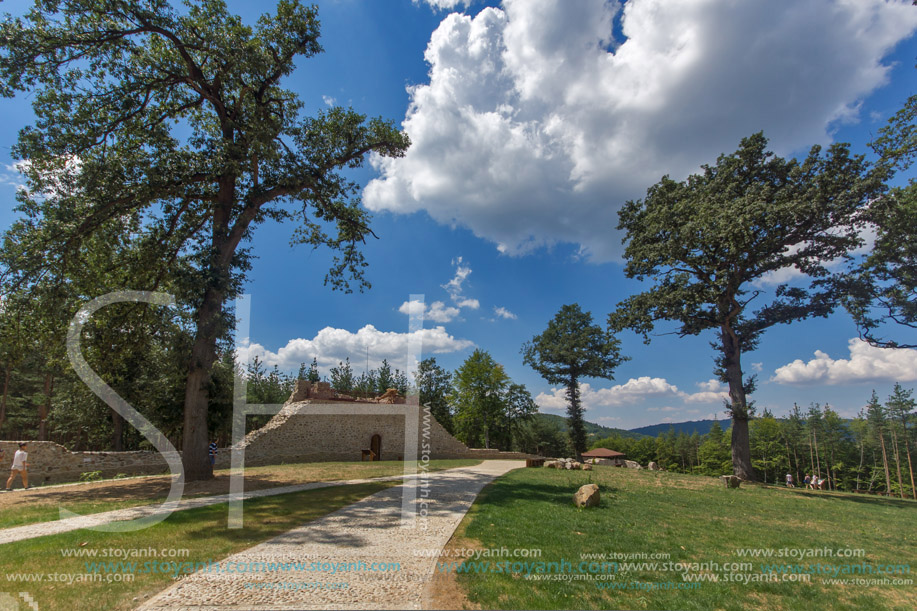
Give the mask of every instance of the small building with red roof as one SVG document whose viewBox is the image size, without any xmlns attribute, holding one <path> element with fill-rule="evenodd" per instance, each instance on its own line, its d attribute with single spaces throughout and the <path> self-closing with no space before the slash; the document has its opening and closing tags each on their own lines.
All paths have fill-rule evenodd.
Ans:
<svg viewBox="0 0 917 611">
<path fill-rule="evenodd" d="M 596 464 L 605 464 L 621 466 L 626 458 L 624 453 L 619 452 L 605 448 L 596 448 L 582 453 L 582 458 L 586 461 Z"/>
</svg>

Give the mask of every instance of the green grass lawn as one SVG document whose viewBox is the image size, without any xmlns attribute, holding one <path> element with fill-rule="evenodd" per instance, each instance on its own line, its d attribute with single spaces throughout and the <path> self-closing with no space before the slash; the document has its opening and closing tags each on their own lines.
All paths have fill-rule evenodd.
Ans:
<svg viewBox="0 0 917 611">
<path fill-rule="evenodd" d="M 495 481 L 484 490 L 461 525 L 452 545 L 457 547 L 504 548 L 534 548 L 542 550 L 540 558 L 491 558 L 465 561 L 457 580 L 470 601 L 486 608 L 513 609 L 917 609 L 916 585 L 839 585 L 822 582 L 831 575 L 810 574 L 810 582 L 726 582 L 725 572 L 739 575 L 731 579 L 760 579 L 766 564 L 794 564 L 806 572 L 819 563 L 849 571 L 853 565 L 906 565 L 917 570 L 917 502 L 855 495 L 747 485 L 728 491 L 716 478 L 600 467 L 591 472 L 520 468 Z M 688 571 L 636 566 L 604 569 L 617 585 L 600 587 L 601 581 L 575 577 L 604 571 L 597 565 L 580 565 L 584 554 L 669 554 L 669 563 L 710 563 Z M 865 557 L 750 558 L 737 555 L 738 548 L 793 549 L 864 549 Z M 538 571 L 535 564 L 510 566 L 508 572 L 497 573 L 487 568 L 502 560 L 533 562 L 571 562 L 570 581 L 526 579 L 525 570 Z M 584 483 L 598 483 L 603 498 L 598 508 L 578 509 L 572 503 L 572 494 Z M 910 579 L 917 585 L 917 575 L 838 574 L 837 579 Z M 683 572 L 720 576 L 720 582 L 686 582 Z M 723 564 L 750 562 L 753 567 L 724 569 Z M 664 563 L 665 559 L 637 559 L 633 562 Z M 568 569 L 547 567 L 556 574 Z"/>
<path fill-rule="evenodd" d="M 83 530 L 8 544 L 0 546 L 0 578 L 4 583 L 0 591 L 30 593 L 42 611 L 59 609 L 76 610 L 131 609 L 150 596 L 174 583 L 172 575 L 164 573 L 136 573 L 130 582 L 120 581 L 125 573 L 114 573 L 101 581 L 84 581 L 79 576 L 90 572 L 85 564 L 95 559 L 84 557 L 64 557 L 64 550 L 121 549 L 144 550 L 151 548 L 189 550 L 189 555 L 178 558 L 158 558 L 162 561 L 187 562 L 214 562 L 352 503 L 392 485 L 394 481 L 342 486 L 244 501 L 244 529 L 227 529 L 227 503 L 174 513 L 165 521 L 143 530 L 130 533 L 105 533 Z M 16 581 L 13 574 L 41 574 L 47 576 L 41 583 Z M 63 575 L 74 582 L 50 581 L 48 575 Z M 141 563 L 150 558 L 135 558 Z M 118 560 L 98 557 L 94 560 Z"/>
<path fill-rule="evenodd" d="M 43 490 L 43 496 L 24 494 L 20 492 L 6 493 L 17 502 L 0 509 L 0 529 L 60 519 L 58 510 L 61 506 L 78 514 L 83 515 L 163 502 L 168 492 L 169 476 L 152 476 L 148 478 L 134 478 L 123 480 L 110 480 L 78 486 L 49 487 Z M 384 477 L 403 474 L 404 467 L 401 461 L 379 461 L 375 462 L 347 462 L 299 463 L 245 468 L 246 491 L 314 482 Z M 230 469 L 216 471 L 214 476 L 225 484 L 221 490 L 195 491 L 194 484 L 189 484 L 182 498 L 189 498 L 228 493 Z M 478 464 L 480 460 L 466 459 L 430 460 L 428 471 L 434 471 Z"/>
</svg>

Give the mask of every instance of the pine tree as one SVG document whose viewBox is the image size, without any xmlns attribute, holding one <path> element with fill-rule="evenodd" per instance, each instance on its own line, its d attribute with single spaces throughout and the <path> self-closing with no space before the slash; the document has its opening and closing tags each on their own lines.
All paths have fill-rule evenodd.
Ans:
<svg viewBox="0 0 917 611">
<path fill-rule="evenodd" d="M 420 404 L 430 409 L 433 416 L 450 434 L 453 430 L 452 415 L 449 408 L 448 395 L 450 391 L 452 378 L 451 374 L 437 364 L 435 358 L 430 357 L 421 361 L 414 375 L 414 383 L 418 391 Z"/>
<path fill-rule="evenodd" d="M 317 362 L 317 357 L 314 357 L 307 374 L 307 380 L 313 384 L 321 381 L 321 379 Z"/>
<path fill-rule="evenodd" d="M 353 392 L 355 385 L 355 380 L 352 368 L 348 356 L 344 362 L 339 362 L 339 365 L 330 369 L 331 385 L 338 392 L 344 394 L 349 394 Z"/>
<path fill-rule="evenodd" d="M 904 390 L 899 383 L 895 383 L 892 395 L 888 399 L 886 406 L 890 416 L 899 419 L 902 427 L 911 485 L 911 492 L 914 499 L 917 500 L 917 488 L 915 484 L 914 472 L 909 444 L 909 432 L 907 426 L 907 422 L 917 403 L 912 397 L 913 390 Z"/>
<path fill-rule="evenodd" d="M 621 356 L 619 349 L 620 342 L 609 332 L 604 331 L 597 325 L 593 324 L 591 313 L 582 311 L 578 304 L 563 306 L 550 322 L 543 333 L 537 336 L 522 346 L 523 362 L 531 367 L 550 383 L 566 385 L 568 429 L 576 456 L 581 460 L 581 453 L 586 450 L 586 436 L 583 417 L 584 409 L 581 403 L 579 385 L 582 378 L 595 378 L 613 379 L 613 371 L 625 358 Z"/>
<path fill-rule="evenodd" d="M 871 434 L 881 450 L 882 462 L 884 471 L 886 486 L 886 493 L 891 495 L 891 479 L 884 437 L 884 432 L 887 425 L 884 407 L 879 402 L 874 390 L 866 407 L 867 419 L 869 424 Z"/>
</svg>

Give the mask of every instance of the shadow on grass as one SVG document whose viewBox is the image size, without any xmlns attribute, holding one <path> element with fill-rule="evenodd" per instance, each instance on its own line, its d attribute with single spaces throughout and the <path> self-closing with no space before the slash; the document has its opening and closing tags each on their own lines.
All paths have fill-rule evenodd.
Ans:
<svg viewBox="0 0 917 611">
<path fill-rule="evenodd" d="M 513 482 L 511 486 L 502 487 L 498 481 L 487 486 L 481 493 L 480 502 L 494 505 L 503 506 L 511 505 L 521 500 L 530 501 L 546 502 L 552 504 L 567 506 L 573 506 L 573 495 L 583 484 L 596 483 L 599 487 L 601 502 L 600 506 L 606 506 L 606 500 L 614 497 L 619 490 L 612 486 L 604 485 L 600 482 L 588 482 L 574 483 L 569 485 L 565 482 L 543 483 Z"/>
<path fill-rule="evenodd" d="M 800 489 L 782 489 L 777 486 L 773 489 L 782 490 L 786 493 L 811 498 L 817 498 L 835 501 L 844 501 L 874 506 L 890 506 L 900 508 L 907 508 L 917 510 L 917 504 L 914 500 L 886 497 L 875 495 L 847 493 L 840 491 L 816 491 Z"/>
</svg>

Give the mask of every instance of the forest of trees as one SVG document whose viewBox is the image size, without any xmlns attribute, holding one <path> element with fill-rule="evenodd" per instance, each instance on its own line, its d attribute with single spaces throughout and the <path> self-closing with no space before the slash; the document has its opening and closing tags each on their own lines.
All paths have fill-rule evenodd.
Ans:
<svg viewBox="0 0 917 611">
<path fill-rule="evenodd" d="M 786 418 L 776 418 L 767 410 L 750 422 L 750 443 L 752 464 L 759 482 L 783 484 L 786 473 L 790 473 L 798 485 L 807 473 L 828 480 L 828 489 L 849 491 L 858 490 L 886 493 L 906 498 L 917 498 L 911 453 L 915 443 L 915 403 L 912 390 L 905 390 L 899 383 L 883 404 L 874 394 L 855 419 L 845 420 L 828 405 L 812 404 L 805 410 L 795 405 Z M 614 436 L 597 441 L 592 447 L 604 447 L 625 453 L 628 458 L 645 465 L 654 460 L 665 470 L 714 476 L 732 473 L 730 433 L 715 422 L 707 435 L 679 433 L 670 430 L 657 436 L 637 439 Z"/>
<path fill-rule="evenodd" d="M 0 95 L 31 97 L 34 116 L 11 149 L 27 184 L 17 192 L 16 219 L 5 231 L 0 248 L 0 437 L 57 441 L 72 449 L 141 449 L 149 443 L 82 383 L 67 360 L 68 324 L 87 301 L 125 288 L 174 295 L 174 307 L 132 302 L 110 304 L 85 323 L 80 350 L 94 371 L 181 449 L 188 482 L 213 476 L 206 449 L 209 439 L 226 439 L 232 405 L 234 297 L 240 294 L 251 269 L 253 231 L 265 221 L 288 222 L 294 243 L 327 249 L 333 256 L 324 284 L 346 291 L 368 287 L 361 244 L 374 232 L 351 173 L 371 154 L 403 157 L 411 142 L 392 122 L 338 106 L 304 116 L 300 99 L 282 87 L 299 61 L 320 54 L 318 8 L 284 2 L 253 26 L 246 26 L 221 3 L 189 3 L 187 12 L 160 1 L 147 5 L 104 0 L 57 12 L 57 3 L 37 3 L 27 17 L 0 22 Z M 653 457 L 667 468 L 703 472 L 731 470 L 745 478 L 773 481 L 784 471 L 824 473 L 837 488 L 877 488 L 914 496 L 912 399 L 900 386 L 883 405 L 875 397 L 849 425 L 824 405 L 779 420 L 754 411 L 755 376 L 743 370 L 743 360 L 774 325 L 797 324 L 846 308 L 864 341 L 891 349 L 915 345 L 910 337 L 917 321 L 917 179 L 893 187 L 892 179 L 917 159 L 917 96 L 912 96 L 870 144 L 875 162 L 840 142 L 793 160 L 775 156 L 762 132 L 742 139 L 739 148 L 681 182 L 665 177 L 619 211 L 626 277 L 651 283 L 618 303 L 602 329 L 576 304 L 569 304 L 523 348 L 524 361 L 551 383 L 567 388 L 570 439 L 530 416 L 537 410 L 529 392 L 484 350 L 477 350 L 453 373 L 424 360 L 414 381 L 384 360 L 379 368 L 356 375 L 348 358 L 328 372 L 338 391 L 360 397 L 414 387 L 444 426 L 469 445 L 562 454 L 584 450 L 582 380 L 609 378 L 623 359 L 615 333 L 629 330 L 649 341 L 659 324 L 681 336 L 707 335 L 714 340 L 714 375 L 729 388 L 730 429 L 654 442 Z M 321 376 L 315 359 L 293 376 L 255 361 L 247 370 L 253 402 L 283 402 L 295 377 L 316 380 Z M 766 291 L 758 288 L 763 277 L 793 267 L 801 278 Z M 635 459 L 649 458 L 649 441 L 611 440 L 604 443 L 632 444 Z M 875 245 L 863 253 L 865 224 L 874 228 Z"/>
</svg>

